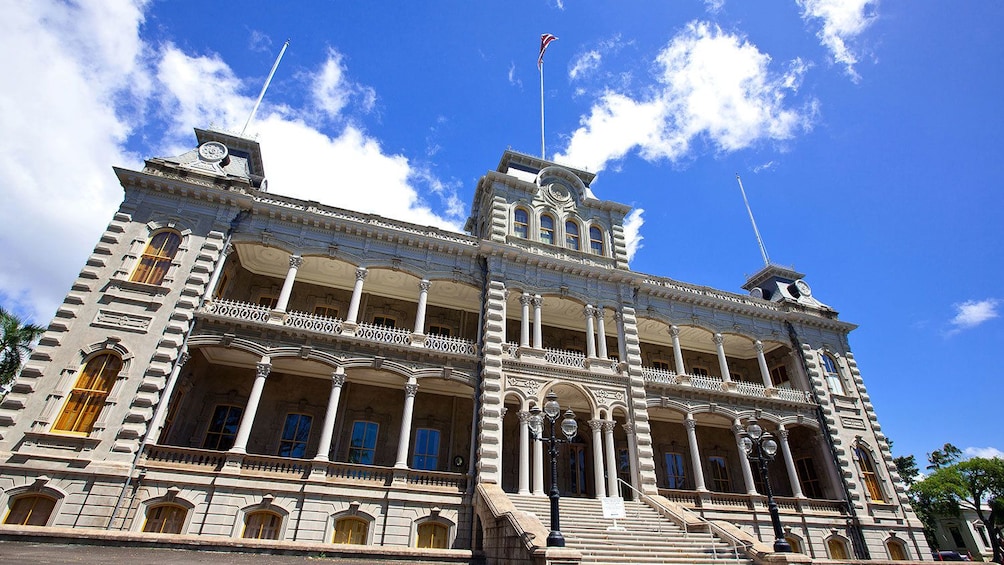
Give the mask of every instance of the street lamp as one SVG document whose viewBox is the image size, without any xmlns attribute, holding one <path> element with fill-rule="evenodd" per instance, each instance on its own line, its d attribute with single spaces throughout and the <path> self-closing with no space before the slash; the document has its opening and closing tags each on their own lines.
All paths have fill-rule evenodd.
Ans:
<svg viewBox="0 0 1004 565">
<path fill-rule="evenodd" d="M 561 432 L 566 438 L 560 439 L 555 436 L 555 423 L 561 412 L 556 393 L 552 391 L 546 395 L 546 401 L 542 410 L 535 404 L 530 411 L 529 427 L 534 440 L 548 441 L 551 467 L 550 512 L 550 526 L 551 530 L 548 536 L 546 546 L 551 547 L 565 547 L 565 540 L 560 530 L 559 503 L 559 494 L 557 480 L 557 443 L 569 443 L 576 434 L 578 428 L 574 413 L 570 409 L 566 411 L 560 425 Z M 550 438 L 542 437 L 544 417 L 550 422 Z"/>
<path fill-rule="evenodd" d="M 756 464 L 759 470 L 765 489 L 775 537 L 773 547 L 775 552 L 792 552 L 792 547 L 783 535 L 777 504 L 774 500 L 769 480 L 768 463 L 773 461 L 778 449 L 778 445 L 771 434 L 765 431 L 754 419 L 748 423 L 742 435 L 741 443 L 750 462 Z"/>
</svg>

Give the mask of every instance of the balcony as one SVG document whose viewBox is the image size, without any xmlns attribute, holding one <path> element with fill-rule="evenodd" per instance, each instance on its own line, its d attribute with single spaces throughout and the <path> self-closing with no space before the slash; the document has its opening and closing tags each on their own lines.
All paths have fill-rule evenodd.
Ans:
<svg viewBox="0 0 1004 565">
<path fill-rule="evenodd" d="M 647 385 L 653 385 L 665 389 L 692 390 L 696 389 L 736 397 L 765 399 L 804 404 L 815 404 L 810 392 L 785 388 L 766 388 L 763 384 L 747 381 L 725 381 L 719 377 L 704 375 L 677 374 L 673 371 L 652 367 L 642 367 L 642 375 Z"/>
<path fill-rule="evenodd" d="M 349 339 L 366 342 L 418 348 L 445 354 L 472 357 L 478 353 L 474 341 L 458 337 L 437 335 L 419 335 L 402 328 L 395 328 L 369 323 L 349 324 L 340 319 L 302 312 L 291 311 L 287 313 L 277 312 L 266 306 L 229 299 L 217 299 L 206 303 L 198 312 L 205 317 L 224 322 L 234 322 L 265 329 L 278 325 L 298 332 L 336 339 Z"/>
<path fill-rule="evenodd" d="M 469 482 L 466 474 L 436 471 L 404 469 L 337 462 L 329 462 L 251 454 L 244 454 L 171 446 L 148 445 L 140 464 L 145 470 L 178 471 L 211 475 L 220 474 L 232 474 L 249 477 L 320 481 L 342 485 L 395 488 L 408 487 L 447 493 L 465 493 Z"/>
<path fill-rule="evenodd" d="M 707 512 L 720 513 L 736 513 L 748 517 L 750 512 L 767 514 L 766 496 L 755 495 L 706 491 L 701 492 L 689 490 L 659 488 L 659 494 L 669 500 L 680 504 L 703 515 Z M 790 516 L 794 518 L 800 518 L 806 515 L 836 517 L 846 515 L 847 504 L 843 501 L 835 500 L 817 499 L 775 496 L 774 499 L 782 516 Z"/>
</svg>

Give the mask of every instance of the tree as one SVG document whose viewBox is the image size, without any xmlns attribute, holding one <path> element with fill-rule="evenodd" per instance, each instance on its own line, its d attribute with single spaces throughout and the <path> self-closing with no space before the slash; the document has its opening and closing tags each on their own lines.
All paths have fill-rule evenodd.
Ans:
<svg viewBox="0 0 1004 565">
<path fill-rule="evenodd" d="M 962 455 L 962 451 L 951 443 L 947 443 L 939 450 L 935 450 L 927 455 L 929 463 L 927 469 L 932 471 L 946 467 L 958 461 Z"/>
<path fill-rule="evenodd" d="M 906 487 L 911 487 L 916 481 L 919 474 L 919 469 L 916 462 L 915 456 L 911 454 L 907 456 L 900 456 L 893 459 L 894 464 L 898 472 Z"/>
<path fill-rule="evenodd" d="M 972 508 L 985 526 L 989 535 L 994 561 L 999 563 L 1004 562 L 1002 531 L 1004 527 L 1004 459 L 996 458 L 991 459 L 975 457 L 968 460 L 943 466 L 924 479 L 913 485 L 910 490 L 917 502 L 915 506 L 926 526 L 937 515 L 957 516 L 962 507 Z"/>
<path fill-rule="evenodd" d="M 33 342 L 39 338 L 46 331 L 42 327 L 26 323 L 17 316 L 0 306 L 0 387 L 8 384 L 16 377 L 25 357 L 31 350 Z"/>
</svg>

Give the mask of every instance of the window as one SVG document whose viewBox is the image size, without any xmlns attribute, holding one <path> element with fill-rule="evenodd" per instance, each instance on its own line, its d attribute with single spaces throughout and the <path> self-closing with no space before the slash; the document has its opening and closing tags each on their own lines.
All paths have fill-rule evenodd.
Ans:
<svg viewBox="0 0 1004 565">
<path fill-rule="evenodd" d="M 287 414 L 284 425 L 278 453 L 279 457 L 305 458 L 306 450 L 312 420 L 311 416 L 302 414 Z"/>
<path fill-rule="evenodd" d="M 589 228 L 590 245 L 590 249 L 593 254 L 602 255 L 604 254 L 603 236 L 601 229 L 594 226 Z"/>
<path fill-rule="evenodd" d="M 416 432 L 412 468 L 418 470 L 436 470 L 438 467 L 438 462 L 440 438 L 440 431 L 426 428 L 419 428 Z"/>
<path fill-rule="evenodd" d="M 686 474 L 684 457 L 682 453 L 676 452 L 666 452 L 664 456 L 666 468 L 667 488 L 674 489 L 686 489 Z"/>
<path fill-rule="evenodd" d="M 898 540 L 890 539 L 886 544 L 889 556 L 891 560 L 907 560 L 908 558 L 904 543 Z"/>
<path fill-rule="evenodd" d="M 829 558 L 834 560 L 839 559 L 848 559 L 848 554 L 846 542 L 840 538 L 834 537 L 827 540 L 826 545 Z"/>
<path fill-rule="evenodd" d="M 723 456 L 711 456 L 708 458 L 711 477 L 712 489 L 717 492 L 731 492 L 731 485 L 729 477 L 726 458 Z"/>
<path fill-rule="evenodd" d="M 418 527 L 418 535 L 417 548 L 430 548 L 443 549 L 447 548 L 447 539 L 449 530 L 445 525 L 435 522 L 426 522 Z"/>
<path fill-rule="evenodd" d="M 775 388 L 776 387 L 781 387 L 785 385 L 790 386 L 790 380 L 785 365 L 774 366 L 770 371 L 771 380 Z"/>
<path fill-rule="evenodd" d="M 217 405 L 215 410 L 202 447 L 206 449 L 225 451 L 233 447 L 243 410 L 239 407 L 228 405 Z"/>
<path fill-rule="evenodd" d="M 670 366 L 668 362 L 664 361 L 652 361 L 652 366 L 653 368 L 665 371 L 671 371 Z"/>
<path fill-rule="evenodd" d="M 324 317 L 335 319 L 339 318 L 339 311 L 336 307 L 322 306 L 315 306 L 314 311 L 314 315 Z"/>
<path fill-rule="evenodd" d="M 528 214 L 526 210 L 519 208 L 514 211 L 514 234 L 519 237 L 524 239 L 528 239 Z"/>
<path fill-rule="evenodd" d="M 377 423 L 365 421 L 357 421 L 353 423 L 348 456 L 348 462 L 357 464 L 372 465 L 374 461 L 376 441 L 379 427 Z"/>
<path fill-rule="evenodd" d="M 958 526 L 949 526 L 948 530 L 950 534 L 957 549 L 966 547 L 964 539 Z"/>
<path fill-rule="evenodd" d="M 801 544 L 799 540 L 793 537 L 789 536 L 785 536 L 785 540 L 789 543 L 793 553 L 802 553 L 802 549 Z"/>
<path fill-rule="evenodd" d="M 828 354 L 821 354 L 824 373 L 824 376 L 831 391 L 836 394 L 844 395 L 845 393 L 835 360 Z"/>
<path fill-rule="evenodd" d="M 396 328 L 396 319 L 386 316 L 374 316 L 373 321 L 373 325 L 379 325 L 384 326 L 390 328 Z"/>
<path fill-rule="evenodd" d="M 219 299 L 222 297 L 226 287 L 229 282 L 230 275 L 229 271 L 225 271 L 220 278 L 216 287 L 213 293 L 213 299 Z"/>
<path fill-rule="evenodd" d="M 709 373 L 707 369 L 702 367 L 692 367 L 691 372 L 692 376 L 704 377 L 708 377 Z"/>
<path fill-rule="evenodd" d="M 804 495 L 810 498 L 823 498 L 820 482 L 811 457 L 806 457 L 796 460 L 796 472 Z"/>
<path fill-rule="evenodd" d="M 52 430 L 85 435 L 90 433 L 108 395 L 111 390 L 122 367 L 122 359 L 115 353 L 104 353 L 95 356 L 87 361 L 69 396 L 60 416 L 54 425 Z"/>
<path fill-rule="evenodd" d="M 161 431 L 159 436 L 156 441 L 162 444 L 167 442 L 172 430 L 175 421 L 176 421 L 180 407 L 186 395 L 186 391 L 183 389 L 180 390 L 176 389 L 170 401 Z"/>
<path fill-rule="evenodd" d="M 181 533 L 188 510 L 181 506 L 173 504 L 161 504 L 148 508 L 146 515 L 146 519 L 142 532 L 177 534 Z"/>
<path fill-rule="evenodd" d="M 540 218 L 540 242 L 554 245 L 554 235 L 555 225 L 554 218 L 548 214 L 543 214 Z"/>
<path fill-rule="evenodd" d="M 368 524 L 364 519 L 352 517 L 336 520 L 333 544 L 365 545 L 367 540 Z"/>
<path fill-rule="evenodd" d="M 264 306 L 270 309 L 276 309 L 278 302 L 278 297 L 271 295 L 263 295 L 259 298 L 258 303 L 260 306 Z"/>
<path fill-rule="evenodd" d="M 282 521 L 282 517 L 274 512 L 261 510 L 248 514 L 245 520 L 245 529 L 242 537 L 246 539 L 263 539 L 278 540 Z"/>
<path fill-rule="evenodd" d="M 573 250 L 580 250 L 579 242 L 580 244 L 579 230 L 578 225 L 573 221 L 566 221 L 565 226 L 565 233 L 566 247 Z"/>
<path fill-rule="evenodd" d="M 427 335 L 436 335 L 448 337 L 451 335 L 451 328 L 442 325 L 430 324 L 428 327 Z"/>
<path fill-rule="evenodd" d="M 55 506 L 56 500 L 47 496 L 31 494 L 18 497 L 13 500 L 7 515 L 4 520 L 4 524 L 18 525 L 41 526 L 47 525 L 51 514 Z"/>
<path fill-rule="evenodd" d="M 884 498 L 877 474 L 872 460 L 868 452 L 860 446 L 853 448 L 858 461 L 862 476 L 864 482 L 870 498 L 872 501 L 883 502 Z"/>
<path fill-rule="evenodd" d="M 154 234 L 148 243 L 130 280 L 134 282 L 155 285 L 161 284 L 176 254 L 181 243 L 181 236 L 173 230 L 163 230 Z"/>
</svg>

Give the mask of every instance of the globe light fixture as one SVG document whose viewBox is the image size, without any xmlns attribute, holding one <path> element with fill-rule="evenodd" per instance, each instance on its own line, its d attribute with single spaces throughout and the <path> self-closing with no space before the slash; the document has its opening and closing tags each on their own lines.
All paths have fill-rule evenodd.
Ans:
<svg viewBox="0 0 1004 565">
<path fill-rule="evenodd" d="M 549 494 L 550 502 L 550 531 L 546 542 L 548 547 L 565 547 L 565 540 L 560 530 L 559 494 L 557 476 L 557 444 L 562 443 L 568 443 L 576 436 L 578 428 L 574 412 L 569 409 L 564 412 L 562 421 L 556 426 L 556 422 L 561 412 L 560 406 L 556 393 L 550 391 L 545 397 L 543 410 L 537 405 L 532 406 L 530 410 L 529 427 L 533 440 L 547 442 L 549 450 L 551 469 L 551 486 Z M 549 422 L 549 437 L 542 437 L 544 418 Z M 564 439 L 556 437 L 555 427 L 560 427 Z"/>
<path fill-rule="evenodd" d="M 791 546 L 784 536 L 780 521 L 778 508 L 773 496 L 769 480 L 768 465 L 774 458 L 778 450 L 778 444 L 770 433 L 765 431 L 755 420 L 751 420 L 747 425 L 741 439 L 741 444 L 750 462 L 756 465 L 763 481 L 773 528 L 775 539 L 773 546 L 775 552 L 792 552 Z"/>
</svg>

